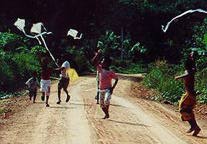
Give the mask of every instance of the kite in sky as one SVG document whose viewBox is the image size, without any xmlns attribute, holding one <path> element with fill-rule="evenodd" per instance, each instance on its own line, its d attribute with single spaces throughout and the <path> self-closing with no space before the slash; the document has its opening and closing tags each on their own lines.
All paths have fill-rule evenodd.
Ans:
<svg viewBox="0 0 207 144">
<path fill-rule="evenodd" d="M 187 14 L 197 12 L 203 13 L 207 14 L 207 11 L 200 9 L 196 9 L 194 10 L 190 10 L 186 11 L 179 15 L 175 17 L 168 22 L 166 26 L 163 26 L 162 24 L 162 31 L 165 33 L 168 29 L 171 23 L 175 20 Z"/>
<path fill-rule="evenodd" d="M 82 37 L 82 32 L 78 38 L 78 31 L 74 29 L 70 29 L 67 34 L 67 36 L 70 36 L 74 38 L 75 39 L 81 39 Z"/>
<path fill-rule="evenodd" d="M 35 34 L 34 36 L 30 35 L 27 34 L 24 29 L 25 27 L 25 20 L 23 19 L 18 18 L 16 22 L 14 24 L 19 30 L 23 32 L 26 37 L 31 38 L 36 38 L 41 46 L 42 43 L 41 42 L 42 39 L 42 41 L 46 49 L 49 53 L 51 57 L 57 66 L 59 67 L 59 66 L 56 61 L 54 57 L 47 46 L 47 45 L 43 36 L 44 35 L 48 35 L 53 33 L 51 32 L 47 32 L 46 28 L 44 27 L 43 23 L 39 22 L 40 23 L 33 24 L 32 28 L 31 28 L 30 32 Z M 41 40 L 39 39 L 41 38 Z"/>
</svg>

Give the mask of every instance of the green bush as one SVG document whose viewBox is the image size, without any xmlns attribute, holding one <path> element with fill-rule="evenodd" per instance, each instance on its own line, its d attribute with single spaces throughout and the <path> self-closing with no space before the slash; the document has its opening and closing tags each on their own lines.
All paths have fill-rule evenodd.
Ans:
<svg viewBox="0 0 207 144">
<path fill-rule="evenodd" d="M 39 72 L 40 70 L 39 62 L 38 61 L 36 57 L 30 54 L 20 53 L 13 53 L 9 52 L 11 53 L 6 53 L 6 55 L 0 58 L 0 65 L 1 63 L 2 67 L 0 67 L 0 78 L 1 84 L 0 84 L 3 91 L 11 90 L 17 88 L 21 86 L 26 82 L 24 81 L 30 77 L 32 72 L 35 71 Z"/>
<path fill-rule="evenodd" d="M 15 34 L 8 32 L 2 32 L 4 33 L 0 33 L 0 47 L 3 47 L 9 43 L 13 42 L 14 41 L 20 40 L 23 39 L 19 36 Z"/>
<path fill-rule="evenodd" d="M 160 95 L 153 99 L 164 100 L 166 100 L 171 102 L 174 103 L 178 102 L 182 94 L 183 92 L 184 94 L 184 86 L 183 81 L 179 80 L 178 81 L 174 80 L 174 76 L 182 74 L 184 71 L 183 66 L 181 65 L 171 65 L 165 63 L 165 62 L 159 61 L 161 62 L 156 62 L 156 63 L 150 66 L 150 70 L 148 74 L 145 77 L 143 81 L 144 85 L 148 86 L 147 87 L 155 89 L 159 91 L 160 93 Z M 201 103 L 207 103 L 207 87 L 206 89 L 207 82 L 207 78 L 206 80 L 207 74 L 207 68 L 205 68 L 205 69 L 198 71 L 195 76 L 195 90 L 201 94 L 197 96 L 198 101 Z"/>
<path fill-rule="evenodd" d="M 10 92 L 17 89 L 21 88 L 24 84 L 26 80 L 30 77 L 32 72 L 35 71 L 39 72 L 40 71 L 40 67 L 39 62 L 37 58 L 34 54 L 30 52 L 30 50 L 26 44 L 22 43 L 21 42 L 23 39 L 19 36 L 15 34 L 5 32 L 0 34 L 0 66 L 1 64 L 0 71 L 0 90 L 3 92 Z M 12 43 L 15 41 L 21 41 L 16 46 L 16 43 Z M 7 47 L 5 46 L 9 44 Z"/>
<path fill-rule="evenodd" d="M 156 64 L 150 66 L 151 70 L 150 71 L 145 77 L 143 81 L 143 84 L 150 88 L 157 89 L 160 93 L 160 95 L 153 99 L 164 100 L 166 100 L 171 102 L 174 103 L 178 101 L 183 92 L 183 86 L 181 82 L 182 81 L 176 81 L 173 77 L 177 74 L 175 73 L 179 73 L 179 69 L 181 69 L 180 67 L 173 65 L 169 65 L 164 61 L 157 61 Z"/>
<path fill-rule="evenodd" d="M 131 63 L 131 61 L 127 61 L 115 60 L 117 61 L 113 61 L 112 66 L 110 68 L 116 72 L 118 73 L 131 74 L 145 73 L 146 71 L 146 66 L 145 68 L 144 64 L 140 63 Z"/>
<path fill-rule="evenodd" d="M 202 70 L 197 72 L 196 77 L 196 89 L 199 93 L 200 91 L 200 95 L 197 96 L 197 100 L 198 99 L 200 103 L 207 103 L 207 78 L 206 80 L 207 74 L 207 68 L 206 68 Z"/>
</svg>

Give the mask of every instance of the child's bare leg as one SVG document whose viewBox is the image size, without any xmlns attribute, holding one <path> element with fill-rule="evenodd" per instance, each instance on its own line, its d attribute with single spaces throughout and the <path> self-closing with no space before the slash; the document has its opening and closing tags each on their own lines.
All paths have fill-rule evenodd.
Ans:
<svg viewBox="0 0 207 144">
<path fill-rule="evenodd" d="M 102 119 L 106 119 L 109 118 L 108 107 L 106 106 L 107 107 L 103 107 L 102 110 L 105 114 L 104 118 Z"/>
<path fill-rule="evenodd" d="M 42 92 L 41 100 L 44 101 L 45 99 L 45 92 Z"/>
<path fill-rule="evenodd" d="M 109 117 L 109 113 L 110 99 L 110 93 L 106 92 L 105 95 L 104 103 L 105 107 L 105 115 L 104 119 L 110 118 Z"/>
<path fill-rule="evenodd" d="M 58 100 L 57 104 L 60 104 L 61 100 L 61 89 L 58 85 Z"/>
<path fill-rule="evenodd" d="M 197 136 L 201 130 L 197 123 L 195 119 L 194 120 L 193 118 L 192 123 L 194 127 L 194 131 L 193 136 Z"/>
<path fill-rule="evenodd" d="M 104 110 L 105 115 L 104 119 L 110 118 L 109 117 L 109 105 L 105 105 Z"/>
<path fill-rule="evenodd" d="M 36 92 L 33 97 L 33 103 L 35 103 L 36 97 Z"/>
<path fill-rule="evenodd" d="M 31 101 L 32 97 L 32 93 L 33 92 L 29 91 L 29 98 Z"/>
<path fill-rule="evenodd" d="M 102 95 L 101 97 L 100 106 L 105 115 L 105 117 L 102 119 L 105 119 L 106 115 L 107 114 L 106 107 L 104 103 L 104 100 L 102 99 Z"/>
<path fill-rule="evenodd" d="M 193 129 L 195 128 L 193 123 L 192 120 L 189 120 L 188 122 L 190 125 L 190 129 L 186 132 L 188 133 L 190 133 L 195 130 Z"/>
<path fill-rule="evenodd" d="M 99 91 L 97 91 L 96 100 L 97 100 L 97 104 L 99 104 Z"/>
<path fill-rule="evenodd" d="M 106 106 L 106 108 L 108 117 L 109 119 L 109 105 Z"/>
<path fill-rule="evenodd" d="M 109 102 L 103 102 L 105 103 L 101 106 L 103 111 L 105 114 L 104 118 L 102 119 L 105 119 L 109 118 Z"/>
<path fill-rule="evenodd" d="M 49 99 L 50 91 L 50 87 L 48 87 L 48 91 L 44 94 L 46 94 L 46 107 L 49 107 Z"/>
<path fill-rule="evenodd" d="M 46 96 L 46 107 L 49 107 L 48 100 L 49 102 L 49 96 Z"/>
<path fill-rule="evenodd" d="M 103 119 L 105 119 L 106 115 L 106 108 L 103 104 L 103 106 L 101 106 L 102 110 L 103 111 L 105 115 Z"/>
<path fill-rule="evenodd" d="M 70 95 L 68 93 L 67 88 L 63 88 L 63 89 L 67 95 L 66 101 L 67 103 L 70 99 Z"/>
</svg>

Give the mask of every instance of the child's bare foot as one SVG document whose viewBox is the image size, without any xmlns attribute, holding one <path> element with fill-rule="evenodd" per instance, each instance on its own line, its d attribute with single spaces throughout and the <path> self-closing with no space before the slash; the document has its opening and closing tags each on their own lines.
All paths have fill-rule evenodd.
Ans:
<svg viewBox="0 0 207 144">
<path fill-rule="evenodd" d="M 186 132 L 186 133 L 190 133 L 195 130 L 192 128 L 191 128 L 187 131 Z"/>
<path fill-rule="evenodd" d="M 109 114 L 106 114 L 104 118 L 102 119 L 108 119 L 109 118 Z"/>
<path fill-rule="evenodd" d="M 61 103 L 61 100 L 60 100 L 56 103 L 59 104 Z"/>
<path fill-rule="evenodd" d="M 197 126 L 194 131 L 193 136 L 197 136 L 201 130 L 198 126 Z"/>
<path fill-rule="evenodd" d="M 69 102 L 70 99 L 70 95 L 67 95 L 66 102 Z"/>
</svg>

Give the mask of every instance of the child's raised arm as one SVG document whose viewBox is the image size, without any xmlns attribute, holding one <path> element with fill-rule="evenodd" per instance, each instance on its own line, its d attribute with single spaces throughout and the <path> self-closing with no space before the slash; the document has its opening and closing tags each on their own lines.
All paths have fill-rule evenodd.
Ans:
<svg viewBox="0 0 207 144">
<path fill-rule="evenodd" d="M 184 74 L 177 76 L 175 76 L 175 80 L 177 80 L 183 78 L 184 78 L 189 75 L 189 72 L 186 70 Z"/>
<path fill-rule="evenodd" d="M 99 63 L 100 58 L 101 54 L 101 50 L 99 49 L 95 54 L 95 55 L 92 59 L 91 61 L 94 66 L 97 66 Z"/>
</svg>

